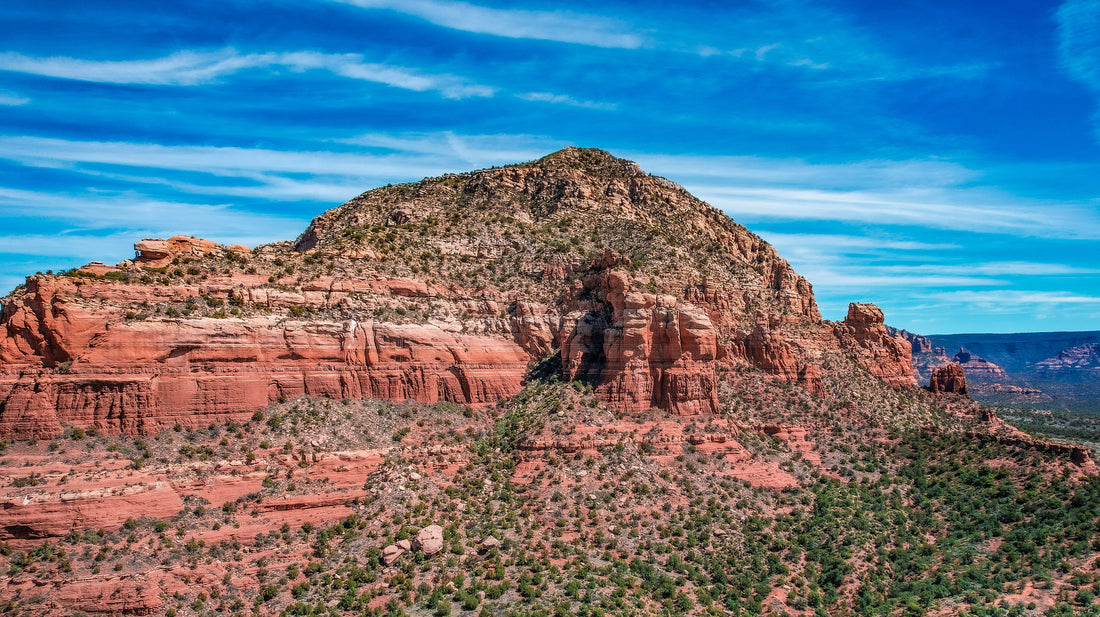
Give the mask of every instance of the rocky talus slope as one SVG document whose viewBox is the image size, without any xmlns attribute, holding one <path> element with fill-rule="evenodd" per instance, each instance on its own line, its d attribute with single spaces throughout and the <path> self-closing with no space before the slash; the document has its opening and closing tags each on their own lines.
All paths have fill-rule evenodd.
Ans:
<svg viewBox="0 0 1100 617">
<path fill-rule="evenodd" d="M 61 275 L 34 275 L 6 299 L 0 319 L 0 437 L 56 436 L 65 425 L 130 435 L 244 419 L 273 400 L 300 395 L 485 404 L 516 394 L 533 364 L 559 362 L 564 375 L 593 385 L 598 396 L 616 409 L 633 414 L 654 407 L 685 415 L 717 411 L 717 367 L 753 366 L 821 394 L 820 364 L 827 353 L 846 354 L 895 387 L 914 387 L 909 343 L 886 332 L 882 312 L 870 305 L 853 305 L 844 323 L 822 322 L 810 286 L 767 243 L 673 183 L 598 150 L 570 148 L 531 163 L 375 189 L 317 217 L 298 240 L 250 249 L 183 237 L 138 242 L 136 259 L 114 266 L 96 264 Z"/>
</svg>

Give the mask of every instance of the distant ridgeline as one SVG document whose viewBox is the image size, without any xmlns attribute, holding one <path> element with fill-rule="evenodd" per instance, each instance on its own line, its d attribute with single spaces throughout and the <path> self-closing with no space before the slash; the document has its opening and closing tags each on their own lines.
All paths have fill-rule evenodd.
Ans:
<svg viewBox="0 0 1100 617">
<path fill-rule="evenodd" d="M 914 364 L 918 380 L 927 381 L 932 370 L 945 363 L 953 361 L 963 365 L 973 397 L 986 404 L 999 404 L 1092 413 L 1100 413 L 1100 331 L 996 334 L 957 334 L 921 336 L 906 331 L 890 329 L 895 333 L 902 335 L 912 343 Z"/>
</svg>

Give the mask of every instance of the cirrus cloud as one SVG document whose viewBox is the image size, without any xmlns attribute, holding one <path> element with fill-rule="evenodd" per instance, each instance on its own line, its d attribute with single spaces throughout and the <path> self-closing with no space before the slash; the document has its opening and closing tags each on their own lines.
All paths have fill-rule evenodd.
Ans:
<svg viewBox="0 0 1100 617">
<path fill-rule="evenodd" d="M 244 53 L 229 48 L 211 51 L 182 50 L 164 57 L 138 60 L 94 60 L 66 57 L 35 57 L 13 52 L 0 53 L 0 70 L 62 79 L 115 84 L 134 84 L 158 86 L 193 86 L 211 83 L 230 75 L 251 69 L 298 72 L 323 70 L 348 79 L 364 81 L 417 92 L 434 91 L 448 98 L 487 97 L 494 95 L 498 88 L 477 84 L 456 75 L 427 73 L 406 67 L 367 62 L 361 54 L 330 54 L 308 51 L 286 52 Z"/>
</svg>

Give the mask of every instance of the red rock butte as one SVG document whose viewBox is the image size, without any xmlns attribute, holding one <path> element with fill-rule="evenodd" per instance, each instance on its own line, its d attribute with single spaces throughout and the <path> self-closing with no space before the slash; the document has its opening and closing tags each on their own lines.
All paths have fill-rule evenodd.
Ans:
<svg viewBox="0 0 1100 617">
<path fill-rule="evenodd" d="M 481 405 L 514 395 L 533 371 L 560 370 L 562 378 L 590 383 L 598 397 L 625 414 L 655 407 L 686 415 L 718 412 L 717 372 L 723 368 L 753 367 L 822 395 L 821 363 L 832 354 L 844 355 L 896 388 L 915 388 L 910 343 L 887 332 L 881 310 L 870 304 L 852 304 L 844 322 L 822 321 L 810 285 L 764 241 L 673 183 L 599 150 L 568 148 L 531 163 L 448 176 L 372 190 L 317 217 L 298 240 L 247 249 L 184 236 L 138 241 L 135 259 L 113 266 L 96 263 L 61 275 L 35 274 L 4 300 L 0 321 L 0 437 L 54 436 L 67 425 L 136 435 L 176 425 L 190 427 L 244 419 L 273 400 L 289 396 L 365 397 Z"/>
<path fill-rule="evenodd" d="M 953 362 L 944 365 L 933 371 L 930 379 L 929 390 L 935 393 L 949 393 L 967 396 L 968 390 L 963 367 L 958 363 Z"/>
</svg>

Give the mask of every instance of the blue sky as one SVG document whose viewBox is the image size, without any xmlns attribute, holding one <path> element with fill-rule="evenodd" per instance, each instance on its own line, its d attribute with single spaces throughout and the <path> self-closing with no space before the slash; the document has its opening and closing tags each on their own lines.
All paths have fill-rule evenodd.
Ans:
<svg viewBox="0 0 1100 617">
<path fill-rule="evenodd" d="M 514 3 L 413 0 L 149 2 L 63 2 L 10 0 L 0 4 L 0 288 L 10 289 L 34 271 L 129 258 L 134 240 L 183 233 L 248 245 L 295 237 L 316 214 L 374 186 L 536 158 L 566 145 L 599 146 L 680 183 L 768 240 L 813 284 L 825 318 L 842 319 L 849 301 L 876 301 L 892 324 L 922 333 L 1100 330 L 1100 0 L 1053 2 L 702 2 L 677 4 L 645 1 Z"/>
</svg>

